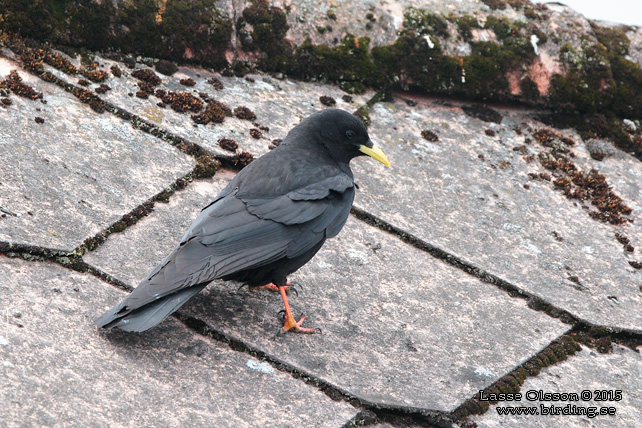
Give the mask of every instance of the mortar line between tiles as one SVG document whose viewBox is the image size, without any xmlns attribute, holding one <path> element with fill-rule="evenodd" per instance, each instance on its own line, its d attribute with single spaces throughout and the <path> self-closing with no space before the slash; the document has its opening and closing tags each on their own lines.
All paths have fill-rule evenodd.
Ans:
<svg viewBox="0 0 642 428">
<path fill-rule="evenodd" d="M 103 244 L 112 233 L 122 233 L 135 224 L 144 217 L 152 213 L 157 203 L 169 203 L 170 198 L 179 190 L 184 190 L 196 179 L 209 178 L 197 175 L 198 164 L 187 174 L 177 179 L 167 187 L 123 215 L 117 220 L 95 235 L 85 239 L 82 244 L 70 251 L 59 249 L 29 244 L 19 244 L 0 240 L 0 253 L 11 253 L 20 254 L 24 260 L 52 260 L 66 267 L 76 270 L 75 265 L 82 261 L 81 257 L 88 251 L 93 251 Z"/>
<path fill-rule="evenodd" d="M 576 354 L 582 350 L 581 344 L 602 354 L 612 353 L 612 344 L 616 343 L 637 352 L 637 348 L 642 344 L 642 336 L 628 336 L 624 333 L 615 333 L 612 338 L 608 333 L 599 329 L 590 329 L 578 324 L 552 341 L 540 351 L 510 372 L 483 390 L 485 395 L 504 393 L 519 393 L 527 379 L 539 376 L 542 370 L 561 363 L 570 358 L 574 358 Z M 465 420 L 468 416 L 485 414 L 491 405 L 502 404 L 498 402 L 481 401 L 479 392 L 461 405 L 451 413 L 452 418 L 458 421 Z"/>
<path fill-rule="evenodd" d="M 514 369 L 490 385 L 482 390 L 485 395 L 503 393 L 519 393 L 526 379 L 539 376 L 541 370 L 552 366 L 561 363 L 581 350 L 580 341 L 573 338 L 573 330 L 570 329 L 552 341 L 542 349 L 526 361 L 520 364 Z M 499 404 L 480 400 L 480 393 L 478 392 L 464 402 L 450 414 L 456 420 L 461 420 L 473 415 L 481 415 L 485 413 L 489 410 L 491 405 Z"/>
<path fill-rule="evenodd" d="M 375 413 L 388 412 L 398 412 L 431 421 L 431 423 L 441 420 L 447 420 L 451 422 L 449 413 L 435 410 L 401 406 L 388 406 L 384 404 L 372 402 L 358 397 L 304 370 L 297 368 L 286 362 L 281 361 L 278 357 L 246 343 L 212 327 L 207 323 L 197 318 L 185 315 L 179 310 L 173 315 L 188 328 L 195 333 L 215 341 L 227 344 L 233 350 L 247 354 L 268 363 L 281 372 L 288 373 L 294 378 L 314 387 L 335 401 L 344 401 L 356 408 Z M 345 426 L 350 428 L 350 421 Z M 364 425 L 352 425 L 356 427 Z"/>
<path fill-rule="evenodd" d="M 183 315 L 180 311 L 173 315 L 189 329 L 199 335 L 226 344 L 235 351 L 242 352 L 267 362 L 280 371 L 290 374 L 294 378 L 314 387 L 334 400 L 341 400 L 362 411 L 344 426 L 350 428 L 361 426 L 371 418 L 371 413 L 375 414 L 375 422 L 401 415 L 415 422 L 434 424 L 438 426 L 446 426 L 473 414 L 480 414 L 486 411 L 483 407 L 485 402 L 481 402 L 474 396 L 466 401 L 451 413 L 446 413 L 428 409 L 408 408 L 400 406 L 388 406 L 359 399 L 325 381 L 281 361 L 275 357 L 213 328 L 199 318 Z M 580 343 L 593 348 L 598 342 L 590 343 L 593 338 L 588 337 L 589 330 L 585 337 L 577 338 L 573 337 L 583 332 L 583 328 L 578 325 L 552 341 L 539 352 L 484 390 L 486 393 L 518 391 L 526 378 L 538 376 L 540 369 L 564 360 L 577 351 Z M 131 287 L 114 277 L 87 263 L 79 257 L 72 262 L 63 260 L 69 257 L 56 250 L 23 245 L 18 245 L 11 247 L 15 252 L 14 257 L 28 255 L 27 259 L 33 261 L 53 261 L 69 269 L 87 273 L 123 291 L 130 292 Z M 6 250 L 0 241 L 0 254 Z M 637 343 L 642 343 L 642 337 L 635 337 Z"/>
<path fill-rule="evenodd" d="M 497 286 L 513 296 L 527 299 L 540 299 L 520 290 L 515 286 L 470 264 L 387 223 L 364 211 L 354 208 L 352 214 L 360 220 L 396 236 L 406 243 L 428 253 L 441 260 L 482 280 Z M 111 103 L 100 100 L 105 102 L 106 110 L 122 119 L 130 122 L 134 127 L 150 134 L 176 147 L 183 152 L 194 157 L 198 156 L 191 149 L 201 152 L 211 153 L 199 145 L 171 133 Z M 85 263 L 88 272 L 121 289 L 129 289 L 123 283 L 107 274 Z M 261 358 L 268 360 L 271 364 L 284 366 L 280 371 L 286 371 L 304 378 L 309 377 L 305 382 L 322 382 L 268 356 L 265 353 Z M 56 254 L 60 257 L 66 256 L 62 252 L 39 247 L 23 246 L 24 250 L 47 253 Z M 236 165 L 232 166 L 233 158 L 213 155 L 219 160 L 225 163 L 227 168 L 238 171 Z M 79 88 L 56 77 L 61 83 L 55 82 L 68 92 Z M 245 348 L 243 352 L 253 355 L 258 355 L 263 353 L 246 345 L 240 341 L 236 341 Z M 591 325 L 582 321 L 579 321 L 565 311 L 549 305 L 549 307 L 569 316 L 575 325 L 583 324 Z M 229 339 L 224 334 L 216 332 L 224 339 L 216 339 L 227 343 L 234 349 Z M 188 325 L 189 328 L 199 334 L 211 336 L 207 331 L 199 332 Z M 152 202 L 151 211 L 157 198 L 162 192 L 146 202 Z M 189 149 L 181 148 L 181 144 L 187 144 Z M 0 242 L 0 253 L 2 251 L 4 242 Z M 65 267 L 73 269 L 75 268 L 60 262 Z M 336 389 L 331 385 L 325 384 L 330 388 Z M 374 404 L 365 404 L 373 408 Z M 542 310 L 550 316 L 547 310 Z M 316 384 L 319 389 L 322 385 Z M 50 255 L 43 258 L 49 259 Z M 35 74 L 43 80 L 41 76 Z M 186 321 L 182 320 L 187 325 Z"/>
<path fill-rule="evenodd" d="M 204 176 L 199 176 L 197 172 L 199 165 L 196 165 L 189 173 L 177 179 L 170 185 L 122 216 L 116 221 L 95 235 L 84 240 L 82 244 L 74 249 L 71 254 L 82 256 L 88 251 L 93 251 L 103 244 L 111 234 L 124 232 L 143 218 L 152 213 L 157 203 L 169 203 L 170 199 L 177 191 L 186 189 L 195 179 L 209 178 Z M 218 168 L 212 176 L 216 175 Z"/>
<path fill-rule="evenodd" d="M 564 323 L 574 326 L 583 326 L 589 328 L 606 328 L 615 333 L 620 333 L 632 335 L 636 337 L 642 337 L 642 332 L 611 326 L 597 325 L 582 319 L 552 304 L 547 303 L 541 298 L 521 289 L 517 286 L 466 261 L 407 232 L 368 212 L 353 206 L 351 213 L 355 218 L 392 235 L 404 242 L 482 281 L 493 285 L 506 292 L 512 297 L 528 300 L 528 307 L 533 310 L 542 312 L 553 318 L 557 318 Z"/>
<path fill-rule="evenodd" d="M 214 153 L 200 145 L 166 130 L 161 127 L 150 122 L 141 117 L 105 100 L 96 94 L 83 88 L 76 86 L 46 70 L 41 73 L 23 66 L 22 71 L 27 72 L 36 77 L 46 82 L 54 84 L 71 94 L 76 96 L 74 92 L 79 91 L 86 91 L 90 92 L 92 98 L 98 101 L 104 105 L 104 110 L 117 117 L 130 123 L 133 127 L 149 134 L 173 146 L 182 152 L 195 158 L 205 154 L 209 154 L 219 161 L 226 168 L 237 171 L 239 170 L 238 163 L 234 156 Z M 14 62 L 21 64 L 20 58 L 10 58 L 0 52 L 0 57 L 4 57 Z"/>
<path fill-rule="evenodd" d="M 384 404 L 371 402 L 357 397 L 308 372 L 299 369 L 259 349 L 232 337 L 212 327 L 200 319 L 185 315 L 180 311 L 171 315 L 197 335 L 225 344 L 235 351 L 240 352 L 269 363 L 274 368 L 291 376 L 315 388 L 335 401 L 343 401 L 360 410 L 359 414 L 366 418 L 369 412 L 380 415 L 390 412 L 403 414 L 415 420 L 435 422 L 441 420 L 450 420 L 448 413 L 434 410 L 399 406 L 388 406 Z M 54 262 L 65 268 L 82 273 L 87 273 L 122 291 L 131 292 L 132 287 L 113 276 L 91 265 L 78 256 L 73 256 L 63 251 L 20 244 L 13 245 L 0 242 L 0 259 L 3 253 L 10 258 L 20 258 L 33 262 Z M 359 426 L 362 419 L 355 417 L 352 425 L 346 423 L 345 428 L 355 428 Z"/>
</svg>

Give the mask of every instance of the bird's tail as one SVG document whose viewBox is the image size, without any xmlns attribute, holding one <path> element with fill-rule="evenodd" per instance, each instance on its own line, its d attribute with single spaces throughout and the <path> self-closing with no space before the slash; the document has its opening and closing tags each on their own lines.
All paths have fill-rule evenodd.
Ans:
<svg viewBox="0 0 642 428">
<path fill-rule="evenodd" d="M 161 322 L 178 309 L 190 299 L 207 286 L 207 283 L 201 283 L 178 291 L 150 302 L 134 309 L 128 306 L 128 299 L 115 306 L 96 320 L 95 322 L 99 327 L 109 329 L 116 327 L 129 332 L 143 332 L 153 327 Z"/>
</svg>

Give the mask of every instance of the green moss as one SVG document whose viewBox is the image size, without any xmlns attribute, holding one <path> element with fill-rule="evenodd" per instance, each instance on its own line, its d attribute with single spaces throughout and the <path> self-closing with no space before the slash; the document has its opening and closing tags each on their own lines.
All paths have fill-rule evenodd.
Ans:
<svg viewBox="0 0 642 428">
<path fill-rule="evenodd" d="M 347 82 L 354 86 L 358 83 L 362 85 L 369 84 L 374 84 L 378 81 L 376 68 L 369 51 L 369 39 L 365 37 L 359 38 L 348 34 L 337 46 L 331 47 L 324 45 L 315 45 L 308 39 L 302 44 L 288 61 L 285 70 L 288 74 L 305 79 L 327 80 L 340 83 Z"/>
<path fill-rule="evenodd" d="M 201 62 L 207 65 L 220 65 L 224 58 L 224 53 L 229 45 L 232 28 L 230 21 L 221 14 L 215 6 L 215 0 L 167 0 L 161 8 L 157 0 L 126 0 L 117 3 L 110 1 L 80 0 L 55 0 L 23 1 L 0 0 L 1 15 L 0 28 L 12 33 L 38 40 L 93 50 L 118 49 L 126 52 L 170 59 Z"/>
<path fill-rule="evenodd" d="M 493 30 L 499 41 L 507 38 L 511 36 L 513 28 L 510 21 L 506 18 L 502 17 L 498 17 L 494 15 L 489 15 L 483 27 Z"/>
<path fill-rule="evenodd" d="M 326 14 L 328 18 L 335 21 L 337 20 L 336 11 L 333 9 L 329 9 Z"/>
<path fill-rule="evenodd" d="M 464 40 L 472 40 L 472 29 L 477 29 L 481 28 L 481 24 L 479 22 L 474 16 L 470 15 L 464 15 L 462 16 L 455 17 L 451 19 L 457 26 L 460 34 Z"/>
<path fill-rule="evenodd" d="M 617 55 L 624 56 L 629 53 L 630 45 L 630 41 L 626 35 L 625 30 L 620 28 L 601 27 L 593 22 L 592 24 L 592 28 L 599 42 L 603 44 L 612 54 Z"/>
<path fill-rule="evenodd" d="M 466 84 L 463 88 L 463 92 L 469 96 L 486 99 L 493 98 L 497 99 L 509 92 L 507 73 L 517 68 L 521 65 L 530 63 L 535 55 L 528 41 L 522 38 L 510 38 L 505 41 L 503 46 L 492 42 L 479 42 L 471 43 L 472 53 L 468 56 L 463 58 L 463 63 L 466 74 Z"/>
<path fill-rule="evenodd" d="M 159 29 L 163 39 L 162 48 L 162 56 L 174 60 L 184 60 L 194 58 L 209 65 L 220 66 L 226 64 L 225 57 L 225 51 L 229 47 L 232 30 L 232 24 L 215 6 L 216 0 L 167 0 L 166 7 Z"/>
<path fill-rule="evenodd" d="M 360 82 L 352 81 L 339 81 L 339 87 L 344 91 L 350 94 L 361 94 L 365 93 L 367 89 L 366 85 Z"/>
<path fill-rule="evenodd" d="M 59 43 L 84 46 L 90 49 L 104 49 L 109 45 L 110 39 L 111 18 L 115 13 L 115 8 L 111 2 L 97 2 L 90 0 L 75 0 L 23 1 L 0 0 L 0 9 L 2 17 L 0 21 L 0 26 L 8 32 L 39 40 L 49 40 Z"/>
<path fill-rule="evenodd" d="M 493 10 L 502 10 L 506 9 L 507 5 L 505 1 L 501 0 L 482 0 L 482 2 L 488 6 Z"/>
<path fill-rule="evenodd" d="M 415 30 L 420 34 L 433 34 L 444 37 L 448 37 L 448 24 L 445 18 L 441 16 L 428 11 L 427 10 L 410 7 L 404 11 L 405 22 L 404 23 L 404 28 L 411 30 Z"/>
<path fill-rule="evenodd" d="M 385 86 L 393 85 L 398 86 L 406 80 L 411 80 L 415 86 L 431 92 L 452 93 L 460 84 L 461 68 L 457 59 L 443 54 L 437 41 L 433 42 L 435 47 L 431 48 L 425 39 L 412 34 L 404 34 L 399 37 L 393 45 L 376 47 L 371 50 L 376 69 L 380 72 L 379 83 Z"/>
<path fill-rule="evenodd" d="M 561 46 L 560 55 L 566 74 L 556 76 L 552 79 L 549 100 L 559 112 L 570 113 L 574 111 L 591 114 L 601 112 L 611 113 L 624 117 L 640 117 L 642 113 L 642 70 L 638 64 L 626 59 L 629 48 L 629 42 L 623 30 L 598 27 L 594 25 L 595 33 L 599 42 L 584 41 L 579 49 L 575 50 L 567 45 Z"/>
<path fill-rule="evenodd" d="M 288 29 L 287 18 L 283 10 L 272 6 L 265 0 L 253 0 L 250 6 L 245 8 L 237 22 L 237 31 L 243 47 L 248 50 L 257 50 L 264 54 L 259 66 L 268 71 L 282 71 L 292 55 L 292 47 L 284 37 Z M 252 27 L 251 33 L 246 23 Z"/>
<path fill-rule="evenodd" d="M 122 221 L 118 221 L 109 228 L 107 232 L 110 234 L 113 233 L 119 233 L 123 231 L 127 228 L 127 226 L 126 222 Z"/>
<path fill-rule="evenodd" d="M 478 42 L 471 44 L 472 50 L 471 54 L 463 59 L 463 63 L 466 74 L 466 83 L 464 90 L 468 96 L 483 98 L 507 92 L 509 87 L 505 72 L 504 61 L 497 61 L 502 52 L 500 45 L 490 42 Z"/>
<path fill-rule="evenodd" d="M 612 104 L 611 108 L 615 114 L 624 117 L 642 117 L 642 69 L 638 63 L 631 61 L 626 58 L 629 52 L 630 42 L 623 29 L 619 28 L 612 28 L 600 27 L 593 23 L 593 29 L 598 40 L 604 47 L 609 62 L 613 85 L 612 96 Z"/>
<path fill-rule="evenodd" d="M 9 33 L 18 34 L 27 37 L 42 40 L 47 40 L 51 39 L 55 32 L 56 25 L 50 5 L 46 2 L 25 0 L 16 1 L 10 0 L 0 0 L 0 9 L 2 16 L 1 27 Z"/>
<path fill-rule="evenodd" d="M 356 111 L 355 111 L 354 115 L 358 117 L 364 124 L 367 128 L 371 123 L 371 119 L 369 113 L 369 108 L 366 106 L 362 106 Z"/>
<path fill-rule="evenodd" d="M 471 54 L 463 57 L 444 55 L 439 41 L 449 37 L 448 28 L 453 26 L 442 15 L 420 8 L 407 8 L 402 32 L 392 45 L 369 48 L 370 40 L 349 35 L 334 46 L 316 45 L 309 40 L 294 48 L 284 37 L 288 29 L 286 12 L 264 0 L 252 0 L 237 20 L 237 31 L 243 49 L 260 54 L 259 67 L 266 71 L 284 72 L 295 78 L 332 81 L 351 93 L 362 93 L 367 87 L 384 88 L 420 89 L 428 92 L 496 100 L 511 99 L 507 77 L 508 73 L 516 73 L 520 80 L 522 99 L 534 102 L 546 102 L 560 115 L 588 114 L 596 118 L 592 126 L 594 134 L 609 136 L 619 146 L 638 154 L 642 143 L 628 135 L 618 124 L 617 117 L 642 118 L 642 70 L 637 63 L 627 60 L 629 42 L 624 28 L 605 28 L 592 24 L 597 41 L 586 37 L 579 48 L 562 47 L 559 58 L 565 71 L 552 79 L 548 98 L 542 99 L 535 84 L 525 75 L 535 57 L 529 36 L 536 35 L 540 44 L 546 42 L 548 36 L 535 24 L 490 15 L 483 26 L 495 32 L 498 42 L 470 42 Z M 110 48 L 183 62 L 191 61 L 228 68 L 230 74 L 243 75 L 256 65 L 238 62 L 228 66 L 223 53 L 229 48 L 232 25 L 216 8 L 214 0 L 124 0 L 120 2 L 85 0 L 56 0 L 22 1 L 0 0 L 1 15 L 0 30 L 17 33 L 38 39 L 97 49 Z M 471 39 L 473 29 L 481 26 L 474 16 L 449 17 L 464 38 Z M 530 4 L 522 0 L 483 0 L 492 9 L 512 8 L 526 11 Z M 35 54 L 25 59 L 26 67 L 42 73 L 42 58 Z M 336 18 L 336 11 L 331 7 L 327 13 L 329 20 Z M 376 20 L 371 10 L 366 17 L 370 25 Z M 532 7 L 534 13 L 540 16 L 544 8 Z M 320 31 L 330 31 L 326 24 Z"/>
<path fill-rule="evenodd" d="M 160 56 L 160 47 L 162 43 L 161 35 L 155 16 L 158 10 L 157 0 L 125 0 L 120 6 L 117 15 L 117 21 L 123 26 L 117 29 L 119 44 L 124 52 L 142 54 L 148 56 Z"/>
<path fill-rule="evenodd" d="M 521 94 L 523 98 L 529 101 L 537 101 L 540 97 L 540 93 L 537 85 L 530 77 L 526 76 L 525 78 L 520 81 Z"/>
</svg>

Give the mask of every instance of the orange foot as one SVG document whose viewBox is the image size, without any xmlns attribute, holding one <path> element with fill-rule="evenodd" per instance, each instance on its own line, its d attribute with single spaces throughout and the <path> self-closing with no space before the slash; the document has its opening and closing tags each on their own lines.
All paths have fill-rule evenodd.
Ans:
<svg viewBox="0 0 642 428">
<path fill-rule="evenodd" d="M 278 329 L 275 334 L 275 338 L 291 330 L 296 332 L 312 334 L 315 333 L 321 333 L 321 330 L 317 328 L 308 328 L 300 327 L 306 318 L 307 317 L 303 314 L 298 322 L 294 320 L 287 298 L 286 291 L 287 286 L 277 286 L 278 290 L 282 297 L 284 304 L 285 309 L 284 326 Z M 289 282 L 286 284 L 292 284 Z"/>
</svg>

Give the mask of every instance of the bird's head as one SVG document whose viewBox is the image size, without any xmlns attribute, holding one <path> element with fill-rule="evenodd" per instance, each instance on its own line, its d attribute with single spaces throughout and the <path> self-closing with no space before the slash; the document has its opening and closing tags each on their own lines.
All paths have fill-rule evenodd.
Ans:
<svg viewBox="0 0 642 428">
<path fill-rule="evenodd" d="M 370 139 L 366 128 L 361 120 L 352 114 L 339 109 L 325 109 L 306 118 L 298 127 L 303 127 L 313 132 L 319 136 L 319 141 L 333 158 L 338 161 L 347 163 L 354 157 L 366 155 L 371 157 L 389 167 L 390 163 L 383 151 L 376 147 Z"/>
</svg>

